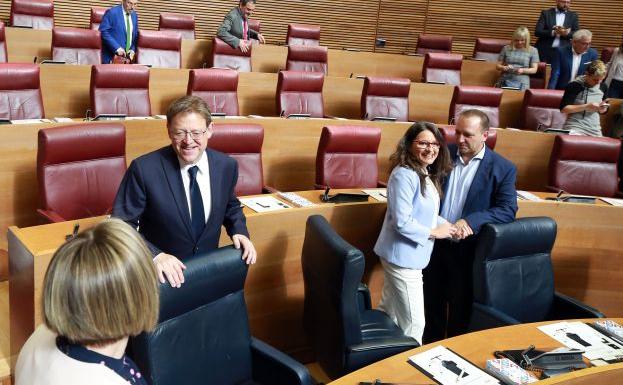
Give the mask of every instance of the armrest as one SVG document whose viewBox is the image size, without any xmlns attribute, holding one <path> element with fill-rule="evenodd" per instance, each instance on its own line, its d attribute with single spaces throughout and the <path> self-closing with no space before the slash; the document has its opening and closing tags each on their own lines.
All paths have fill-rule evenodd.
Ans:
<svg viewBox="0 0 623 385">
<path fill-rule="evenodd" d="M 67 221 L 57 213 L 52 210 L 37 209 L 37 212 L 45 219 L 52 223 L 61 222 Z"/>
<path fill-rule="evenodd" d="M 492 307 L 482 304 L 474 302 L 472 308 L 472 313 L 469 328 L 470 331 L 474 331 L 487 329 L 510 325 L 514 325 L 522 322 Z"/>
<path fill-rule="evenodd" d="M 356 352 L 369 352 L 377 350 L 396 349 L 403 349 L 401 351 L 419 347 L 420 345 L 414 338 L 404 336 L 406 337 L 394 337 L 380 338 L 363 342 L 359 344 L 348 346 L 346 348 L 347 352 L 351 353 Z"/>
<path fill-rule="evenodd" d="M 552 307 L 548 315 L 549 320 L 571 319 L 582 318 L 605 318 L 604 314 L 599 311 L 598 310 L 564 294 L 556 292 L 554 295 L 554 300 L 552 304 Z"/>
<path fill-rule="evenodd" d="M 385 181 L 377 181 L 377 186 L 383 188 L 387 188 L 387 182 Z"/>
<path fill-rule="evenodd" d="M 306 367 L 282 352 L 251 336 L 251 344 L 253 379 L 263 384 L 280 385 L 300 384 L 301 385 L 316 385 L 314 381 Z"/>
<path fill-rule="evenodd" d="M 262 193 L 273 194 L 277 193 L 280 191 L 270 186 L 263 186 L 262 191 Z"/>
<path fill-rule="evenodd" d="M 360 312 L 372 309 L 371 304 L 371 298 L 368 286 L 363 283 L 359 283 L 357 291 L 357 301 Z"/>
</svg>

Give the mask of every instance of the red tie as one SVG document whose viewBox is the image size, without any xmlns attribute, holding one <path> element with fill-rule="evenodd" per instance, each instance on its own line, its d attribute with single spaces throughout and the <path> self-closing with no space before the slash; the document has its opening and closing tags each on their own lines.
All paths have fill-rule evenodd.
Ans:
<svg viewBox="0 0 623 385">
<path fill-rule="evenodd" d="M 248 40 L 248 22 L 246 18 L 244 19 L 243 20 L 243 40 Z"/>
</svg>

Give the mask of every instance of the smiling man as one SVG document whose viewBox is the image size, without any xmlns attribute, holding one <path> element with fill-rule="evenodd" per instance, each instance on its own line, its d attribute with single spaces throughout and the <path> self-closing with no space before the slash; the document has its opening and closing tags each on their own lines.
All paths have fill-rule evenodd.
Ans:
<svg viewBox="0 0 623 385">
<path fill-rule="evenodd" d="M 251 39 L 255 39 L 264 44 L 265 40 L 262 34 L 249 28 L 248 20 L 255 11 L 256 4 L 256 0 L 240 0 L 238 6 L 232 9 L 225 17 L 217 32 L 217 37 L 224 41 L 233 48 L 240 49 L 244 54 L 251 48 Z"/>
<path fill-rule="evenodd" d="M 152 253 L 161 282 L 168 280 L 172 286 L 179 287 L 184 281 L 184 258 L 217 249 L 222 225 L 237 248 L 243 247 L 242 257 L 249 265 L 256 262 L 256 252 L 250 240 L 244 215 L 234 192 L 238 177 L 238 166 L 235 160 L 224 154 L 207 148 L 208 141 L 212 135 L 213 125 L 208 107 L 200 97 L 185 96 L 172 103 L 167 110 L 167 130 L 172 144 L 133 160 L 124 177 L 114 203 L 112 215 L 129 223 L 143 235 Z"/>
</svg>

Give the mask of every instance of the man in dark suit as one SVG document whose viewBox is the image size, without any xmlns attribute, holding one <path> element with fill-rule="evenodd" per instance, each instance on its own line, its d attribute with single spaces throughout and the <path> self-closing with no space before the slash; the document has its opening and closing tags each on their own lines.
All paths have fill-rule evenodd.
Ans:
<svg viewBox="0 0 623 385">
<path fill-rule="evenodd" d="M 449 146 L 454 158 L 454 168 L 444 184 L 444 195 L 441 207 L 441 216 L 455 224 L 458 234 L 452 240 L 436 240 L 429 265 L 423 270 L 426 325 L 423 340 L 427 343 L 450 337 L 467 332 L 471 315 L 472 299 L 472 268 L 477 236 L 482 226 L 488 223 L 507 223 L 513 221 L 517 210 L 516 181 L 516 168 L 512 163 L 485 146 L 489 128 L 489 119 L 484 112 L 472 109 L 464 111 L 458 116 L 456 127 L 456 141 L 459 146 Z"/>
<path fill-rule="evenodd" d="M 238 7 L 232 9 L 225 17 L 217 32 L 217 37 L 224 41 L 233 48 L 239 48 L 244 54 L 250 49 L 251 43 L 251 39 L 255 39 L 264 45 L 265 41 L 263 35 L 249 28 L 248 19 L 255 11 L 256 4 L 256 0 L 240 0 Z"/>
<path fill-rule="evenodd" d="M 548 85 L 548 89 L 555 89 L 564 90 L 568 84 L 578 76 L 584 74 L 587 65 L 598 58 L 598 54 L 596 50 L 590 47 L 592 39 L 592 32 L 583 29 L 577 31 L 573 36 L 571 46 L 558 48 L 552 58 L 550 79 Z"/>
<path fill-rule="evenodd" d="M 224 226 L 235 247 L 244 249 L 242 257 L 248 264 L 255 263 L 256 252 L 250 240 L 244 215 L 234 192 L 238 177 L 238 166 L 235 160 L 224 154 L 207 148 L 208 139 L 212 136 L 213 126 L 208 106 L 200 97 L 186 96 L 172 103 L 167 110 L 167 129 L 172 144 L 139 157 L 132 162 L 121 183 L 114 202 L 112 215 L 125 221 L 140 231 L 153 254 L 160 280 L 164 283 L 166 278 L 172 286 L 178 287 L 184 282 L 182 258 L 217 249 L 222 226 Z"/>
<path fill-rule="evenodd" d="M 569 42 L 574 33 L 579 29 L 579 24 L 578 15 L 574 12 L 569 10 L 571 0 L 557 0 L 556 7 L 542 11 L 536 25 L 535 34 L 538 38 L 536 45 L 541 60 L 551 64 L 551 56 L 556 48 L 569 46 Z"/>
<path fill-rule="evenodd" d="M 121 4 L 108 9 L 103 16 L 99 29 L 102 41 L 102 63 L 107 64 L 111 63 L 115 55 L 125 58 L 130 61 L 133 61 L 135 56 L 138 33 L 138 18 L 135 10 L 139 0 L 122 0 Z"/>
</svg>

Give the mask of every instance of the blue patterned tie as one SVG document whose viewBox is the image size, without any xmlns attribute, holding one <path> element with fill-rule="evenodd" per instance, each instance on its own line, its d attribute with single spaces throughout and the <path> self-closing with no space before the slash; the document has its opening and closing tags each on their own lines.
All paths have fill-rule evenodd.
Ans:
<svg viewBox="0 0 623 385">
<path fill-rule="evenodd" d="M 189 190 L 191 207 L 191 215 L 192 227 L 195 239 L 199 238 L 205 226 L 205 215 L 202 197 L 200 189 L 196 179 L 197 173 L 199 170 L 198 166 L 193 166 L 188 171 L 190 178 Z"/>
</svg>

